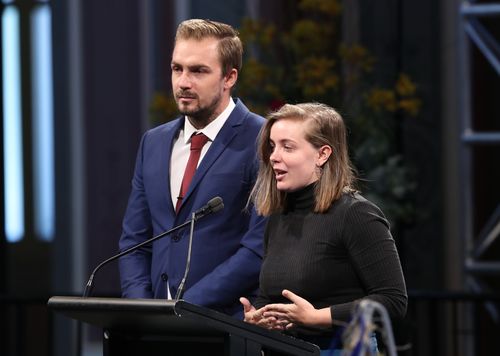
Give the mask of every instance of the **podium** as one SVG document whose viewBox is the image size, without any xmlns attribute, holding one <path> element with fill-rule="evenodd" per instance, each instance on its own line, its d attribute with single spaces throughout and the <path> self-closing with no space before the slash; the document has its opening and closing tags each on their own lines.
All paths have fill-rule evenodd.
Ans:
<svg viewBox="0 0 500 356">
<path fill-rule="evenodd" d="M 129 355 L 154 356 L 158 355 L 167 356 L 173 355 L 178 356 L 214 355 L 221 356 L 262 356 L 263 350 L 266 356 L 298 355 L 296 356 L 319 355 L 319 349 L 316 345 L 283 334 L 277 331 L 271 331 L 236 319 L 222 313 L 181 300 L 138 299 L 54 296 L 49 299 L 48 304 L 49 308 L 70 318 L 102 328 L 103 332 L 103 356 Z"/>
</svg>

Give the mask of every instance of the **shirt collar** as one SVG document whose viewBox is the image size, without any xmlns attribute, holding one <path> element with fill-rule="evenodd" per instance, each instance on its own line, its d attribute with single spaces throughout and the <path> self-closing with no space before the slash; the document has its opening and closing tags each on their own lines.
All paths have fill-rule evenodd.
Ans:
<svg viewBox="0 0 500 356">
<path fill-rule="evenodd" d="M 234 100 L 230 97 L 229 103 L 225 110 L 214 120 L 201 130 L 196 129 L 190 122 L 187 118 L 184 121 L 184 135 L 183 140 L 186 145 L 194 133 L 203 133 L 208 137 L 210 141 L 214 141 L 217 135 L 229 117 L 235 106 Z"/>
</svg>

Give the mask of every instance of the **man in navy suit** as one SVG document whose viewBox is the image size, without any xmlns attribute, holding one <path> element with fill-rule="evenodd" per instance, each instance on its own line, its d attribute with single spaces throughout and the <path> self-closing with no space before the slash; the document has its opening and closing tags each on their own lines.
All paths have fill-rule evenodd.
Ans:
<svg viewBox="0 0 500 356">
<path fill-rule="evenodd" d="M 237 316 L 242 316 L 242 309 L 238 299 L 243 295 L 252 297 L 257 289 L 262 256 L 262 239 L 265 220 L 257 215 L 253 208 L 246 207 L 249 194 L 257 175 L 256 140 L 264 119 L 250 112 L 240 100 L 231 98 L 231 91 L 237 80 L 242 62 L 242 45 L 237 32 L 229 25 L 206 20 L 187 20 L 180 24 L 177 30 L 171 65 L 173 91 L 181 117 L 146 132 L 141 141 L 137 157 L 131 192 L 123 223 L 123 231 L 119 244 L 120 250 L 124 250 L 188 220 L 193 212 L 205 205 L 212 197 L 221 196 L 225 209 L 197 221 L 195 226 L 190 269 L 185 286 L 184 300 Z M 189 228 L 156 241 L 152 245 L 120 258 L 120 276 L 123 296 L 130 298 L 174 298 L 185 271 L 188 246 Z M 189 158 L 192 135 L 199 133 L 208 137 L 208 142 L 203 146 L 196 171 L 184 194 L 180 194 L 185 169 Z"/>
</svg>

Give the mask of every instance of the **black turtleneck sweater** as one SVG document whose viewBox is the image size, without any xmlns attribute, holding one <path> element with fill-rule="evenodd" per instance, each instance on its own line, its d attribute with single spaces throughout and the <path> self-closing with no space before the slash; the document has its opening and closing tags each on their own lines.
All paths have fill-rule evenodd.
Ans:
<svg viewBox="0 0 500 356">
<path fill-rule="evenodd" d="M 313 213 L 314 201 L 314 184 L 288 195 L 286 208 L 283 213 L 270 215 L 265 234 L 265 253 L 260 276 L 260 294 L 254 305 L 258 308 L 271 303 L 290 303 L 280 295 L 283 289 L 287 289 L 311 302 L 317 308 L 330 307 L 333 320 L 348 321 L 354 306 L 353 302 L 365 297 L 383 304 L 391 317 L 401 317 L 406 313 L 407 299 L 405 283 L 396 247 L 390 232 L 388 222 L 379 208 L 358 194 L 343 194 L 340 199 L 334 202 L 325 214 Z"/>
</svg>

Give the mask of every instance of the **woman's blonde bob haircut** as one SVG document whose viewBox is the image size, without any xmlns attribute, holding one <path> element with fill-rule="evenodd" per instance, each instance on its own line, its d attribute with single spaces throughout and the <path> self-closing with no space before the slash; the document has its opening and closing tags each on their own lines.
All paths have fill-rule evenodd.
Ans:
<svg viewBox="0 0 500 356">
<path fill-rule="evenodd" d="M 302 103 L 297 105 L 286 104 L 280 109 L 268 115 L 267 121 L 260 131 L 258 152 L 260 160 L 260 166 L 258 176 L 250 197 L 258 213 L 265 216 L 282 211 L 286 202 L 286 193 L 278 190 L 274 172 L 270 160 L 272 149 L 270 142 L 270 132 L 273 125 L 280 120 L 290 120 L 306 122 L 304 134 L 306 140 L 313 146 L 318 149 L 325 145 L 330 146 L 333 152 L 321 168 L 321 173 L 315 188 L 315 203 L 314 212 L 323 213 L 327 211 L 333 202 L 341 196 L 343 192 L 354 191 L 353 185 L 355 180 L 354 170 L 350 161 L 348 154 L 346 131 L 345 125 L 340 114 L 332 108 L 324 104 L 318 103 Z"/>
</svg>

